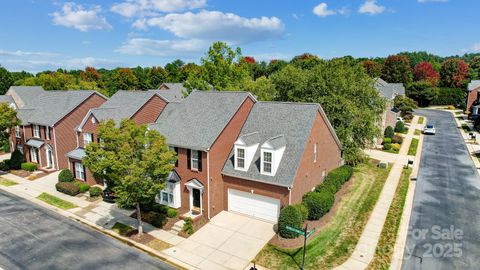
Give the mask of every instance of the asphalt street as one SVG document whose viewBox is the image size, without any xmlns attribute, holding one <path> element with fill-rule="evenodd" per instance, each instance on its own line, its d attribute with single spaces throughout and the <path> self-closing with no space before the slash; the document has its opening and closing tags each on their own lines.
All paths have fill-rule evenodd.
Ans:
<svg viewBox="0 0 480 270">
<path fill-rule="evenodd" d="M 415 114 L 428 117 L 428 123 L 434 124 L 436 129 L 436 135 L 426 135 L 424 140 L 422 156 L 418 176 L 405 253 L 402 268 L 407 270 L 414 269 L 480 269 L 480 178 L 468 151 L 452 114 L 448 112 L 432 110 L 417 110 Z"/>
<path fill-rule="evenodd" d="M 51 211 L 38 206 L 28 201 L 0 190 L 0 269 L 10 270 L 21 269 L 111 269 L 158 269 L 171 270 L 175 268 L 149 255 L 109 237 L 103 234 Z"/>
</svg>

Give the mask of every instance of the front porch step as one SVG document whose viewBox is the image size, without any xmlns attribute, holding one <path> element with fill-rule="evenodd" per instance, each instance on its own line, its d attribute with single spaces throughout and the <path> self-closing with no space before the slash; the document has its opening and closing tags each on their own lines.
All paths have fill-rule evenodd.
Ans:
<svg viewBox="0 0 480 270">
<path fill-rule="evenodd" d="M 178 221 L 172 226 L 171 231 L 173 233 L 176 235 L 178 235 L 179 232 L 182 231 L 184 223 L 184 220 L 180 220 Z"/>
</svg>

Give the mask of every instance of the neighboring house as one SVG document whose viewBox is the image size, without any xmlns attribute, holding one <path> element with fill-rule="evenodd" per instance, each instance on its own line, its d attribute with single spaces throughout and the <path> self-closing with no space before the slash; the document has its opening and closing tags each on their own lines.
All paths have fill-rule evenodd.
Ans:
<svg viewBox="0 0 480 270">
<path fill-rule="evenodd" d="M 470 111 L 471 113 L 471 117 L 475 118 L 476 117 L 480 114 L 480 95 L 478 94 L 480 90 L 480 80 L 472 80 L 468 85 L 467 90 L 468 92 L 466 104 L 466 109 Z"/>
<path fill-rule="evenodd" d="M 341 145 L 319 104 L 286 103 L 276 102 L 259 102 L 248 92 L 193 91 L 183 102 L 168 104 L 156 123 L 149 126 L 166 137 L 168 143 L 178 154 L 178 161 L 158 199 L 160 203 L 179 209 L 181 213 L 195 217 L 201 215 L 210 218 L 224 210 L 234 211 L 276 222 L 281 207 L 301 201 L 303 194 L 313 189 L 329 171 L 341 165 Z"/>
<path fill-rule="evenodd" d="M 15 102 L 11 96 L 4 95 L 0 95 L 0 103 L 7 103 L 11 108 L 16 109 L 17 109 L 17 104 L 16 106 Z"/>
<path fill-rule="evenodd" d="M 124 119 L 131 119 L 138 124 L 143 124 L 154 123 L 165 107 L 170 102 L 178 102 L 182 100 L 183 96 L 181 90 L 176 89 L 174 90 L 159 90 L 137 91 L 128 91 L 122 90 L 118 91 L 106 102 L 101 106 L 97 108 L 93 108 L 85 114 L 82 121 L 76 126 L 74 131 L 75 137 L 75 144 L 66 155 L 68 159 L 69 167 L 72 171 L 75 178 L 86 182 L 91 185 L 101 183 L 95 179 L 90 171 L 82 164 L 82 160 L 85 155 L 85 147 L 89 142 L 98 141 L 97 129 L 100 122 L 112 119 L 117 123 Z"/>
<path fill-rule="evenodd" d="M 183 85 L 183 83 L 162 83 L 159 87 L 158 89 L 161 90 L 172 90 L 172 92 L 174 92 L 186 94 L 187 90 Z"/>
<path fill-rule="evenodd" d="M 386 109 L 383 113 L 380 125 L 381 131 L 383 132 L 387 126 L 395 127 L 397 119 L 400 115 L 399 111 L 394 110 L 394 98 L 398 95 L 405 95 L 405 89 L 402 83 L 388 83 L 380 78 L 376 78 L 375 81 L 374 86 L 382 97 L 386 98 Z"/>
<path fill-rule="evenodd" d="M 11 150 L 18 149 L 23 153 L 27 161 L 38 164 L 39 169 L 49 171 L 67 168 L 69 165 L 65 157 L 66 153 L 75 146 L 76 142 L 72 129 L 79 125 L 85 115 L 91 108 L 95 108 L 104 103 L 108 98 L 94 91 L 83 90 L 55 91 L 46 91 L 39 87 L 33 87 L 13 86 L 7 91 L 6 96 L 10 96 L 15 102 L 17 109 L 17 116 L 21 122 L 21 126 L 17 126 L 12 132 L 11 137 Z"/>
</svg>

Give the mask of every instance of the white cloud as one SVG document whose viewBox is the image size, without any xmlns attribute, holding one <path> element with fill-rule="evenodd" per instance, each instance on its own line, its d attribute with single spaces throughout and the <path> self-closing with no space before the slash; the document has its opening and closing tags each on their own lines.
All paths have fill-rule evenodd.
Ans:
<svg viewBox="0 0 480 270">
<path fill-rule="evenodd" d="M 209 45 L 209 43 L 201 40 L 196 39 L 186 40 L 159 40 L 143 38 L 131 38 L 115 51 L 122 54 L 135 55 L 147 55 L 164 57 L 165 56 L 181 56 L 191 54 L 195 54 L 205 50 Z"/>
<path fill-rule="evenodd" d="M 479 53 L 480 51 L 480 42 L 474 44 L 469 48 L 465 48 L 460 50 L 460 53 L 464 54 L 465 53 Z"/>
<path fill-rule="evenodd" d="M 13 51 L 9 51 L 0 49 L 0 56 L 12 56 L 21 57 L 32 56 L 45 57 L 56 56 L 59 54 L 47 52 L 32 52 L 19 50 Z"/>
<path fill-rule="evenodd" d="M 378 5 L 376 0 L 366 0 L 360 7 L 358 11 L 360 13 L 364 13 L 372 15 L 379 14 L 380 14 L 386 11 L 386 9 L 384 6 Z"/>
<path fill-rule="evenodd" d="M 284 25 L 281 20 L 276 17 L 244 18 L 232 13 L 225 13 L 218 11 L 209 11 L 203 10 L 197 13 L 188 12 L 184 13 L 173 13 L 158 17 L 137 20 L 133 25 L 138 29 L 146 29 L 149 27 L 156 27 L 170 32 L 176 36 L 184 39 L 210 41 L 215 41 L 220 40 L 236 44 L 241 44 L 278 37 L 283 33 Z"/>
<path fill-rule="evenodd" d="M 113 27 L 107 22 L 106 18 L 99 15 L 101 11 L 101 7 L 97 5 L 92 7 L 91 9 L 86 9 L 81 5 L 71 2 L 66 2 L 63 6 L 61 11 L 50 14 L 53 18 L 53 22 L 55 25 L 59 25 L 68 27 L 72 27 L 79 30 L 83 32 L 87 32 L 91 30 L 109 30 Z"/>
<path fill-rule="evenodd" d="M 207 3 L 207 0 L 127 0 L 120 3 L 116 3 L 112 6 L 110 10 L 121 15 L 125 17 L 139 17 L 151 15 L 154 15 L 159 12 L 163 12 L 166 13 L 171 12 L 175 12 L 200 8 L 205 7 Z"/>
<path fill-rule="evenodd" d="M 448 0 L 417 0 L 417 2 L 421 3 L 436 2 L 448 2 Z"/>
<path fill-rule="evenodd" d="M 82 58 L 71 58 L 66 60 L 64 66 L 65 68 L 70 69 L 83 69 L 88 66 L 96 67 L 111 68 L 117 67 L 122 64 L 121 63 L 121 62 L 113 60 L 109 60 L 104 58 L 86 57 Z"/>
<path fill-rule="evenodd" d="M 328 6 L 326 3 L 322 2 L 313 8 L 313 13 L 318 16 L 321 17 L 325 17 L 337 14 L 338 13 L 334 10 L 330 10 L 329 11 Z"/>
</svg>

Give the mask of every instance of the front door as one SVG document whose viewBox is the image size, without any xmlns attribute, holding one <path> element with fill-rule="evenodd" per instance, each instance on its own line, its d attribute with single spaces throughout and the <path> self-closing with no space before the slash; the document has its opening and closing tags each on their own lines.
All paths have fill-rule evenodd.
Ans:
<svg viewBox="0 0 480 270">
<path fill-rule="evenodd" d="M 197 212 L 200 212 L 201 208 L 201 193 L 199 189 L 194 188 L 192 189 L 193 205 L 193 209 L 191 209 Z"/>
<path fill-rule="evenodd" d="M 48 168 L 52 168 L 53 166 L 53 158 L 52 151 L 49 149 L 47 149 L 47 164 L 48 162 L 47 166 Z"/>
</svg>

